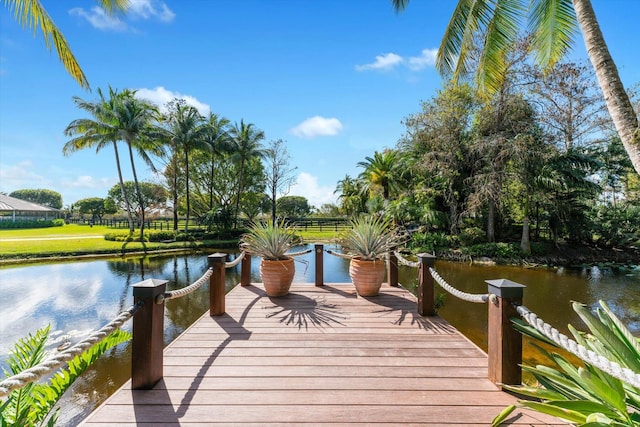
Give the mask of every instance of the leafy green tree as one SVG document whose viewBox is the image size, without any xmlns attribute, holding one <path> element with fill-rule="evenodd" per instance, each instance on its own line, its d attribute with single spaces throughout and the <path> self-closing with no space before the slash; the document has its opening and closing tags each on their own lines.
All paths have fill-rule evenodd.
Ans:
<svg viewBox="0 0 640 427">
<path fill-rule="evenodd" d="M 222 154 L 231 152 L 232 148 L 232 142 L 229 133 L 230 121 L 226 118 L 218 115 L 214 113 L 210 113 L 206 121 L 205 128 L 206 126 L 205 140 L 211 148 L 210 153 L 211 158 L 210 167 L 210 180 L 211 184 L 215 180 L 216 166 L 219 159 Z M 209 210 L 214 209 L 214 191 L 212 186 L 209 186 Z"/>
<path fill-rule="evenodd" d="M 306 216 L 310 213 L 311 209 L 306 198 L 301 196 L 284 196 L 279 198 L 277 202 L 278 206 L 277 209 L 283 216 L 288 217 L 302 217 Z"/>
<path fill-rule="evenodd" d="M 42 31 L 45 45 L 49 51 L 54 45 L 58 56 L 68 73 L 84 88 L 89 89 L 89 83 L 84 73 L 80 67 L 67 42 L 63 34 L 57 27 L 46 11 L 42 6 L 39 0 L 5 0 L 4 3 L 6 8 L 11 12 L 18 23 L 32 31 L 35 36 L 38 28 Z M 129 4 L 129 0 L 101 0 L 98 2 L 109 15 L 126 10 Z"/>
<path fill-rule="evenodd" d="M 244 168 L 246 163 L 253 158 L 262 158 L 265 152 L 261 142 L 265 137 L 264 132 L 258 129 L 252 123 L 246 124 L 242 119 L 239 125 L 237 122 L 230 131 L 230 135 L 233 143 L 233 151 L 232 160 L 239 164 L 239 175 L 238 186 L 235 210 L 235 215 L 236 227 L 240 208 L 240 203 L 245 187 L 245 179 Z"/>
<path fill-rule="evenodd" d="M 527 19 L 532 39 L 532 49 L 535 53 L 535 62 L 547 70 L 568 53 L 577 29 L 581 30 L 588 54 L 594 69 L 609 112 L 622 142 L 638 174 L 640 174 L 640 123 L 609 51 L 590 0 L 524 0 L 502 1 L 459 0 L 444 35 L 437 55 L 436 66 L 442 74 L 456 79 L 474 73 L 477 86 L 483 91 L 494 92 L 500 89 L 506 68 L 504 51 L 517 40 L 520 23 Z M 404 10 L 410 0 L 391 0 L 396 11 Z M 481 45 L 481 54 L 478 63 L 472 56 L 474 47 L 479 41 Z"/>
<path fill-rule="evenodd" d="M 77 107 L 89 113 L 92 117 L 73 120 L 64 130 L 65 137 L 74 137 L 63 146 L 63 154 L 67 156 L 76 151 L 94 147 L 97 153 L 107 146 L 113 146 L 114 150 L 121 194 L 129 224 L 129 232 L 134 233 L 133 215 L 129 201 L 125 196 L 124 182 L 117 143 L 120 138 L 114 123 L 115 104 L 118 96 L 116 91 L 109 87 L 109 98 L 107 99 L 100 88 L 98 90 L 99 100 L 95 102 L 86 101 L 78 97 L 74 97 L 73 100 Z"/>
<path fill-rule="evenodd" d="M 62 202 L 62 198 L 61 194 L 55 191 L 46 189 L 24 189 L 11 192 L 8 196 L 35 203 L 55 209 L 61 209 L 63 205 Z"/>
<path fill-rule="evenodd" d="M 125 197 L 123 198 L 118 184 L 114 186 L 108 191 L 108 196 L 115 204 L 119 209 L 124 209 L 126 205 L 125 199 L 132 200 L 131 206 L 141 222 L 144 218 L 143 209 L 150 213 L 153 210 L 162 210 L 166 208 L 167 196 L 165 188 L 158 184 L 147 182 L 139 182 L 137 188 L 133 181 L 127 181 L 124 183 L 125 191 Z M 142 201 L 140 204 L 137 194 L 139 190 L 142 197 Z"/>
<path fill-rule="evenodd" d="M 115 204 L 111 203 L 105 203 L 108 199 L 95 197 L 91 198 L 87 198 L 79 200 L 74 204 L 80 214 L 90 214 L 94 222 L 97 219 L 101 221 L 103 214 L 116 213 Z"/>
</svg>

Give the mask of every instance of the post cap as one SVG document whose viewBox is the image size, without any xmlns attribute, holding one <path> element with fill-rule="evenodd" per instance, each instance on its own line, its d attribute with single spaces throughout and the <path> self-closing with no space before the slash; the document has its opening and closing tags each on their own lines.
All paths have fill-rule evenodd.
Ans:
<svg viewBox="0 0 640 427">
<path fill-rule="evenodd" d="M 225 253 L 216 253 L 208 255 L 209 266 L 210 265 L 217 263 L 222 263 L 226 261 L 227 254 Z"/>
<path fill-rule="evenodd" d="M 524 289 L 527 286 L 505 279 L 494 279 L 492 280 L 484 280 L 488 285 L 488 292 L 494 294 L 499 297 L 506 298 L 522 298 Z"/>
<path fill-rule="evenodd" d="M 428 253 L 420 253 L 416 255 L 418 259 L 418 262 L 425 264 L 429 266 L 433 267 L 436 259 L 436 256 Z"/>
<path fill-rule="evenodd" d="M 134 297 L 149 298 L 153 298 L 165 292 L 168 280 L 156 279 L 148 279 L 141 282 L 132 285 Z"/>
</svg>

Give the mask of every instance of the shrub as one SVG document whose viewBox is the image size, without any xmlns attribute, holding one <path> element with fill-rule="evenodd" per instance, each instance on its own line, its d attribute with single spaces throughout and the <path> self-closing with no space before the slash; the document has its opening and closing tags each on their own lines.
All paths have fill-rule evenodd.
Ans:
<svg viewBox="0 0 640 427">
<path fill-rule="evenodd" d="M 465 246 L 468 246 L 481 243 L 486 241 L 486 236 L 485 232 L 481 229 L 477 227 L 469 227 L 462 230 L 461 231 L 458 237 L 461 244 Z"/>
<path fill-rule="evenodd" d="M 22 229 L 41 228 L 56 227 L 64 225 L 64 219 L 53 219 L 51 220 L 22 220 L 14 221 L 4 220 L 0 221 L 0 229 Z"/>
<path fill-rule="evenodd" d="M 128 230 L 126 231 L 118 231 L 105 233 L 104 238 L 105 240 L 110 241 L 123 242 L 127 242 L 136 241 L 139 236 L 131 235 Z"/>
<path fill-rule="evenodd" d="M 145 236 L 146 240 L 150 242 L 156 242 L 171 241 L 176 240 L 176 234 L 173 230 L 167 231 L 161 231 L 156 230 L 152 231 L 146 231 Z"/>
<path fill-rule="evenodd" d="M 455 237 L 446 235 L 444 232 L 428 232 L 424 233 L 416 233 L 412 235 L 409 244 L 409 246 L 413 252 L 426 252 L 435 254 L 447 248 L 454 246 L 456 241 Z"/>
<path fill-rule="evenodd" d="M 504 259 L 521 258 L 521 253 L 519 245 L 515 243 L 501 243 L 486 243 L 473 245 L 462 249 L 462 253 L 474 257 L 484 257 Z"/>
</svg>

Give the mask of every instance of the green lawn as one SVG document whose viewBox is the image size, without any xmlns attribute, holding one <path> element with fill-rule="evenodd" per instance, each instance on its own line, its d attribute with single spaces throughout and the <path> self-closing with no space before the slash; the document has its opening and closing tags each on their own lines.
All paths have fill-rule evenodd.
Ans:
<svg viewBox="0 0 640 427">
<path fill-rule="evenodd" d="M 178 249 L 193 250 L 204 247 L 237 247 L 237 241 L 219 241 L 175 242 L 168 243 L 152 242 L 141 243 L 137 242 L 117 242 L 103 240 L 104 233 L 115 230 L 105 226 L 93 226 L 71 224 L 60 227 L 56 227 L 33 229 L 7 230 L 0 230 L 0 259 L 23 259 L 45 257 L 100 254 L 110 253 L 119 254 L 130 252 L 171 250 Z M 334 231 L 308 231 L 297 233 L 307 242 L 333 241 L 338 237 Z"/>
</svg>

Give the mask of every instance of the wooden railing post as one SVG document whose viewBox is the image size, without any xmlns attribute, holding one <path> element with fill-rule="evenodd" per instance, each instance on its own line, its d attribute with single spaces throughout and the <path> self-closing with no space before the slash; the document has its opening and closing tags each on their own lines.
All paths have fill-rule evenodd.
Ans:
<svg viewBox="0 0 640 427">
<path fill-rule="evenodd" d="M 316 243 L 315 246 L 315 286 L 324 286 L 324 278 L 323 263 L 324 255 L 323 257 L 324 249 L 324 245 L 321 243 Z"/>
<path fill-rule="evenodd" d="M 432 254 L 422 253 L 417 255 L 419 263 L 418 276 L 418 288 L 417 292 L 418 304 L 418 313 L 423 316 L 435 316 L 434 293 L 434 281 L 428 268 L 434 266 L 436 257 Z"/>
<path fill-rule="evenodd" d="M 518 316 L 514 303 L 521 305 L 525 286 L 505 279 L 487 280 L 488 286 L 488 292 L 496 296 L 488 301 L 488 379 L 497 384 L 520 385 L 522 381 L 521 369 L 522 357 L 522 335 L 514 329 L 510 322 L 510 318 Z"/>
<path fill-rule="evenodd" d="M 226 254 L 222 253 L 216 253 L 208 256 L 209 267 L 213 269 L 213 273 L 210 277 L 210 316 L 216 316 L 221 315 L 225 313 L 225 266 Z"/>
<path fill-rule="evenodd" d="M 156 297 L 165 293 L 167 280 L 148 279 L 133 285 L 134 304 L 143 303 L 133 318 L 132 361 L 131 367 L 132 389 L 152 389 L 163 377 L 164 322 L 164 302 L 156 303 Z"/>
<path fill-rule="evenodd" d="M 243 260 L 241 262 L 241 286 L 246 286 L 250 285 L 251 279 L 251 255 L 245 252 Z"/>
<path fill-rule="evenodd" d="M 389 286 L 396 287 L 398 286 L 398 260 L 396 255 L 394 251 L 390 251 L 388 255 L 388 264 L 387 268 L 388 276 L 388 282 Z"/>
</svg>

